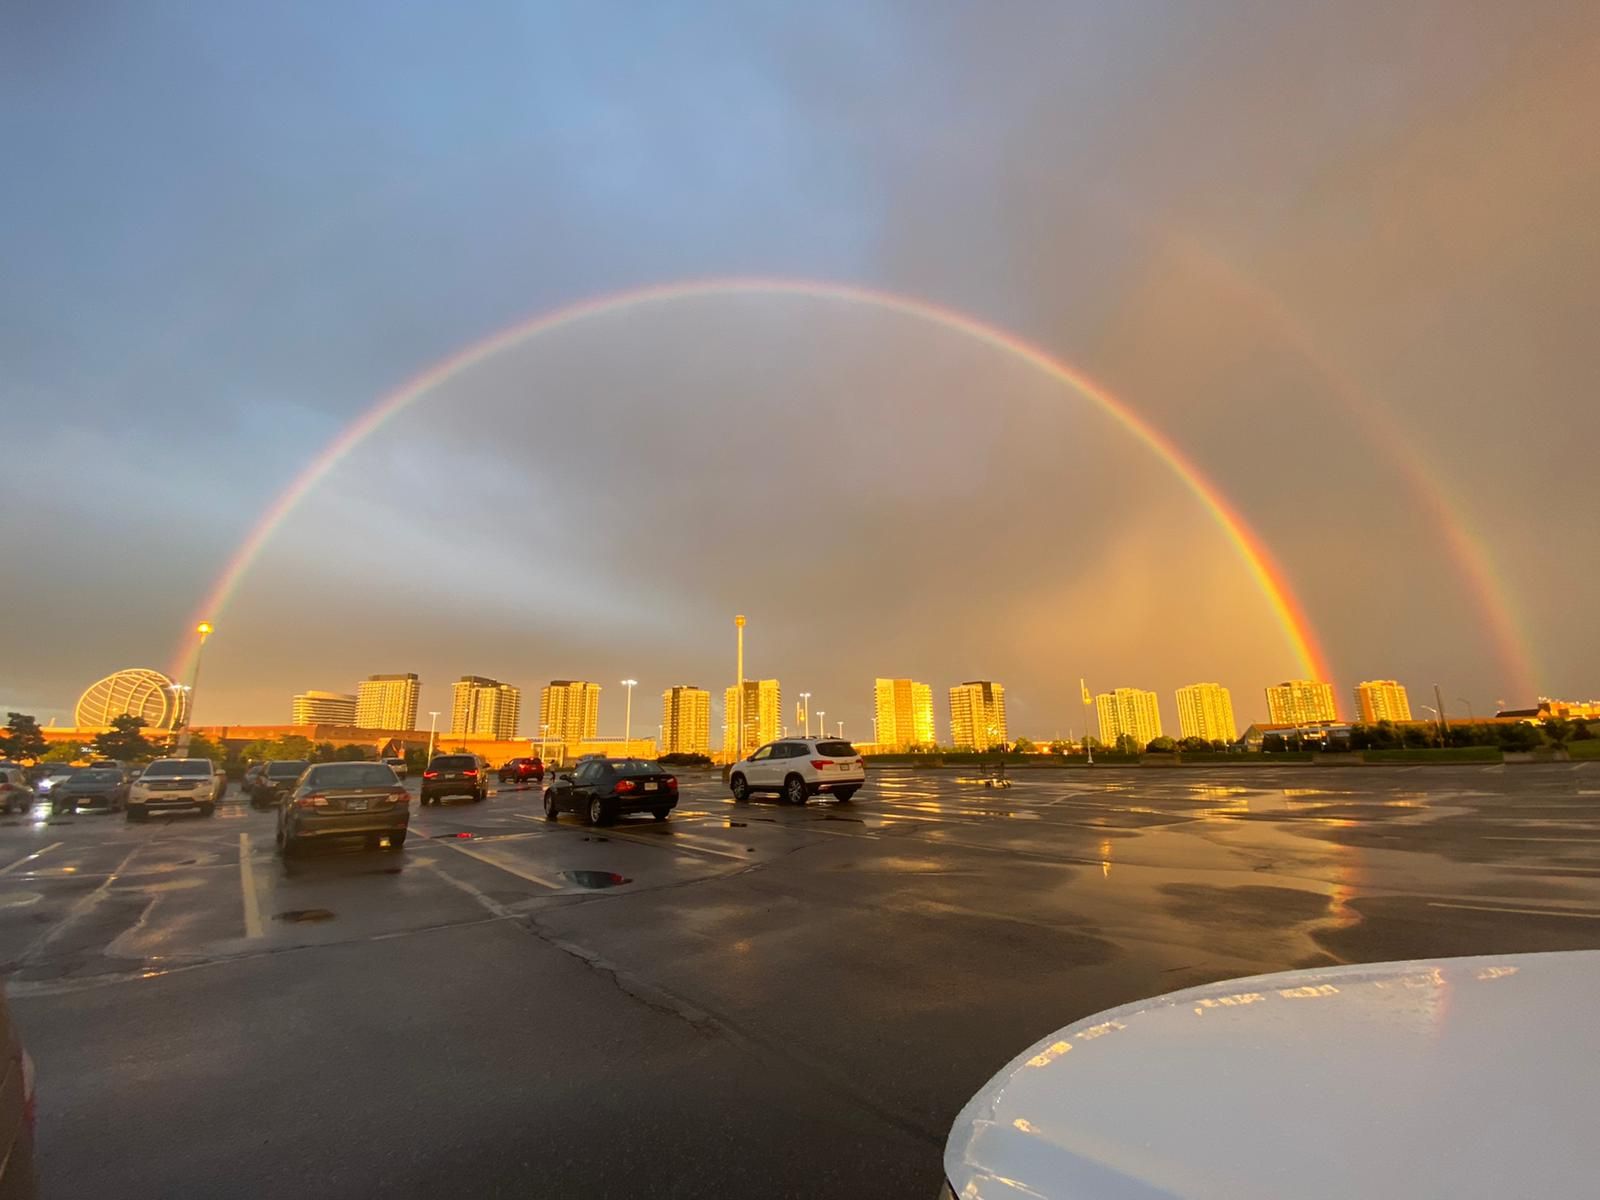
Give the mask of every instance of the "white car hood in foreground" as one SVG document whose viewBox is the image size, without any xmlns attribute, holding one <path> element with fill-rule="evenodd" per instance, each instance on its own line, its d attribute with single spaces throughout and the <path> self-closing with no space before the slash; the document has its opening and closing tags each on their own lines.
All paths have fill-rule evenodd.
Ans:
<svg viewBox="0 0 1600 1200">
<path fill-rule="evenodd" d="M 1256 976 L 1178 992 L 1102 1013 L 1066 1028 L 1026 1050 L 977 1094 L 957 1117 L 945 1152 L 946 1173 L 957 1197 L 1068 1200 L 1275 1200 L 1575 1196 L 1600 1194 L 1600 950 L 1402 962 Z"/>
</svg>

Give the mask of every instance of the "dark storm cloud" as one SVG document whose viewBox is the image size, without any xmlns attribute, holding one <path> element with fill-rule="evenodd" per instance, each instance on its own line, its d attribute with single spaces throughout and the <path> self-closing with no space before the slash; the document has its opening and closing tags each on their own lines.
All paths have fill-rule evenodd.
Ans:
<svg viewBox="0 0 1600 1200">
<path fill-rule="evenodd" d="M 1563 633 L 1573 607 L 1593 606 L 1600 566 L 1582 538 L 1535 537 L 1592 462 L 1597 299 L 1596 20 L 1591 5 L 1551 3 L 1498 11 L 1441 4 L 1347 10 L 1321 5 L 846 5 L 754 13 L 747 7 L 476 6 L 470 16 L 312 5 L 184 14 L 20 6 L 0 47 L 0 118 L 17 170 L 0 196 L 0 403 L 32 454 L 0 478 L 0 501 L 30 517 L 6 535 L 6 553 L 29 566 L 8 595 L 8 625 L 41 632 L 8 648 L 5 692 L 61 706 L 81 682 L 128 661 L 162 665 L 191 606 L 271 497 L 343 423 L 419 369 L 525 314 L 638 282 L 736 272 L 846 278 L 917 293 L 985 315 L 1090 368 L 1219 478 L 1287 564 L 1343 673 L 1453 678 L 1485 706 L 1510 686 L 1437 528 L 1417 511 L 1403 471 L 1353 426 L 1339 392 L 1356 390 L 1446 483 L 1463 523 L 1480 532 L 1536 647 L 1543 691 L 1593 691 L 1600 651 Z M 1234 672 L 1243 716 L 1285 652 L 1233 556 L 1143 450 L 1021 371 L 880 320 L 778 306 L 624 323 L 460 380 L 453 408 L 418 410 L 314 496 L 316 527 L 291 525 L 271 550 L 310 584 L 357 581 L 343 647 L 276 635 L 252 613 L 309 602 L 277 574 L 250 578 L 235 646 L 216 638 L 213 683 L 242 716 L 275 716 L 284 686 L 341 686 L 372 669 L 502 673 L 665 676 L 723 685 L 722 609 L 765 608 L 770 632 L 803 647 L 824 623 L 840 661 L 812 668 L 851 700 L 838 710 L 860 729 L 871 675 L 903 669 L 938 682 L 1010 673 L 1045 725 L 1083 670 L 1156 687 Z M 827 530 L 829 561 L 864 584 L 804 583 L 758 540 L 809 517 Z M 495 594 L 457 594 L 401 571 L 465 546 L 499 564 Z M 441 441 L 485 475 L 474 489 L 427 471 Z M 629 564 L 665 582 L 644 612 L 625 602 Z M 526 404 L 552 394 L 565 404 L 530 426 Z M 120 581 L 112 607 L 87 563 Z M 831 449 L 826 471 L 809 470 L 811 445 Z"/>
</svg>

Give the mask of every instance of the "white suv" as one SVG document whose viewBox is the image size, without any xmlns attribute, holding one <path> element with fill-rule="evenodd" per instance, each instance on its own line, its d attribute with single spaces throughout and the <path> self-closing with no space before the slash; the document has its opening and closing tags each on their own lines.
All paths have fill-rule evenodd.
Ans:
<svg viewBox="0 0 1600 1200">
<path fill-rule="evenodd" d="M 202 758 L 168 758 L 155 760 L 130 784 L 125 815 L 129 821 L 144 820 L 149 813 L 191 808 L 206 817 L 214 815 L 216 799 L 215 771 L 211 760 Z"/>
<path fill-rule="evenodd" d="M 803 804 L 814 794 L 831 794 L 842 802 L 849 801 L 865 782 L 864 760 L 851 743 L 835 738 L 784 738 L 763 746 L 730 768 L 728 782 L 735 801 L 744 802 L 752 792 L 774 792 L 790 803 Z"/>
</svg>

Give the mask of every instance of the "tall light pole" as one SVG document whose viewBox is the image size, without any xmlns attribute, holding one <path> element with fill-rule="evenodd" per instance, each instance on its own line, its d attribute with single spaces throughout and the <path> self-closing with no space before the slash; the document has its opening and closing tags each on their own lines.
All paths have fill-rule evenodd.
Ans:
<svg viewBox="0 0 1600 1200">
<path fill-rule="evenodd" d="M 734 728 L 736 746 L 733 761 L 737 761 L 743 757 L 744 745 L 744 688 L 743 641 L 746 618 L 742 613 L 734 618 L 737 634 L 736 669 L 736 708 Z"/>
<path fill-rule="evenodd" d="M 427 758 L 430 763 L 434 753 L 437 719 L 440 712 L 430 710 L 430 735 Z"/>
<path fill-rule="evenodd" d="M 623 679 L 620 683 L 627 688 L 627 694 L 625 712 L 625 730 L 623 756 L 631 755 L 630 745 L 631 741 L 631 702 L 633 689 L 637 684 L 637 680 L 631 679 Z"/>
<path fill-rule="evenodd" d="M 839 740 L 843 740 L 843 722 L 839 721 L 837 724 L 837 736 Z"/>
<path fill-rule="evenodd" d="M 548 723 L 541 723 L 540 752 L 541 763 L 545 759 L 548 728 Z"/>
<path fill-rule="evenodd" d="M 1463 697 L 1458 697 L 1458 701 L 1467 707 L 1469 715 L 1469 722 L 1475 725 L 1476 721 L 1474 708 L 1470 700 Z"/>
<path fill-rule="evenodd" d="M 181 724 L 175 748 L 176 757 L 186 757 L 189 748 L 195 695 L 203 648 L 214 627 L 208 621 L 201 621 L 195 629 L 199 639 L 192 667 L 181 718 Z"/>
<path fill-rule="evenodd" d="M 819 736 L 825 737 L 825 724 L 824 726 L 825 711 L 819 710 L 819 725 L 818 723 Z M 809 737 L 809 724 L 807 733 Z"/>
<path fill-rule="evenodd" d="M 809 720 L 809 701 L 812 694 L 809 692 L 798 693 L 801 701 L 801 715 L 804 726 L 804 732 L 805 736 L 809 736 L 810 727 Z"/>
<path fill-rule="evenodd" d="M 1440 744 L 1441 748 L 1445 745 L 1447 734 L 1447 723 L 1439 684 L 1435 683 L 1434 687 L 1439 725 Z"/>
</svg>

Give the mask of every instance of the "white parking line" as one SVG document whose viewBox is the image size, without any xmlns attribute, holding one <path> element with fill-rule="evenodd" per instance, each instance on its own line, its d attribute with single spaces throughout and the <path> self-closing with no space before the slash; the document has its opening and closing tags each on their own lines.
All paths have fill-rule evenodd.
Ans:
<svg viewBox="0 0 1600 1200">
<path fill-rule="evenodd" d="M 528 881 L 553 890 L 562 890 L 562 885 L 513 865 L 506 863 L 458 842 L 446 839 L 438 839 L 433 844 L 446 846 L 486 864 Z"/>
<path fill-rule="evenodd" d="M 618 831 L 615 826 L 605 827 L 604 836 L 614 836 L 631 843 L 683 851 L 713 855 L 749 863 L 748 852 L 742 853 L 720 848 L 728 843 L 706 844 L 707 840 L 680 833 L 672 833 L 660 835 L 637 835 Z"/>
<path fill-rule="evenodd" d="M 258 938 L 264 935 L 258 896 L 253 872 L 251 839 L 249 833 L 241 832 L 239 836 L 239 860 L 246 938 Z"/>
<path fill-rule="evenodd" d="M 1429 906 L 1437 907 L 1520 914 L 1595 920 L 1600 920 L 1600 913 L 1590 913 L 1560 910 L 1450 902 L 1429 902 Z"/>
<path fill-rule="evenodd" d="M 0 876 L 8 874 L 23 864 L 33 861 L 49 851 L 60 847 L 63 843 L 58 841 L 42 848 L 0 869 Z"/>
</svg>

